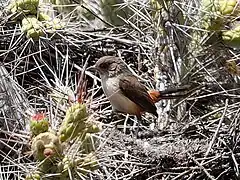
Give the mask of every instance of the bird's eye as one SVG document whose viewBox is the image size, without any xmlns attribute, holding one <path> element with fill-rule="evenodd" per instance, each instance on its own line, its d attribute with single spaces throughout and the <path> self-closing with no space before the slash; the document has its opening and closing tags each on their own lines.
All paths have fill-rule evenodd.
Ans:
<svg viewBox="0 0 240 180">
<path fill-rule="evenodd" d="M 100 68 L 105 69 L 107 69 L 108 65 L 107 63 L 102 63 L 100 66 Z"/>
<path fill-rule="evenodd" d="M 112 63 L 114 64 L 109 65 L 108 69 L 111 71 L 112 71 L 116 70 L 116 66 L 117 68 L 116 64 Z"/>
</svg>

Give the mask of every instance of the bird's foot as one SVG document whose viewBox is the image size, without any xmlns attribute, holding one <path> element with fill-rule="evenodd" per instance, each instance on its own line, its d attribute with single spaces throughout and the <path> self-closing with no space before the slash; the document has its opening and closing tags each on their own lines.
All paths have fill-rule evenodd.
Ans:
<svg viewBox="0 0 240 180">
<path fill-rule="evenodd" d="M 139 138 L 137 137 L 139 137 L 139 133 L 140 129 L 139 122 L 134 121 L 133 125 L 130 127 L 130 132 L 132 136 L 133 137 Z"/>
</svg>

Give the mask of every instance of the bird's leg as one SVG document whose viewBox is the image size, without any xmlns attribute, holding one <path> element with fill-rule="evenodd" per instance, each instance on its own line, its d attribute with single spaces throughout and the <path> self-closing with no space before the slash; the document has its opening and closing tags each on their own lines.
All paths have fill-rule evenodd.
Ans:
<svg viewBox="0 0 240 180">
<path fill-rule="evenodd" d="M 112 110 L 110 114 L 111 122 L 116 114 L 116 112 Z"/>
<path fill-rule="evenodd" d="M 111 120 L 115 119 L 114 118 L 114 116 L 117 116 L 119 112 L 120 111 L 117 111 L 113 106 L 112 109 L 110 116 Z"/>
<path fill-rule="evenodd" d="M 131 134 L 135 135 L 138 139 L 139 135 L 139 131 L 140 127 L 139 125 L 142 120 L 141 115 L 136 115 L 137 119 L 137 121 L 136 123 L 135 121 L 131 129 Z M 135 127 L 135 126 L 137 122 L 137 128 L 136 130 Z"/>
<path fill-rule="evenodd" d="M 104 123 L 112 123 L 114 120 L 114 116 L 115 118 L 116 112 L 115 111 L 111 111 L 107 116 L 105 120 L 104 119 Z"/>
<path fill-rule="evenodd" d="M 137 116 L 137 128 L 136 135 L 138 138 L 139 132 L 140 126 L 139 126 L 142 121 L 142 119 L 141 115 L 137 115 L 136 118 Z"/>
</svg>

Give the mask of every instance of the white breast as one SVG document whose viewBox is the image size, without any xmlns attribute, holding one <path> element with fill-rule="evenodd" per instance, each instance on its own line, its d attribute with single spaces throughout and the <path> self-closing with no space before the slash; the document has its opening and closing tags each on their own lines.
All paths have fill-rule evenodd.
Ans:
<svg viewBox="0 0 240 180">
<path fill-rule="evenodd" d="M 123 94 L 119 88 L 119 78 L 113 77 L 114 78 L 109 78 L 104 82 L 102 82 L 103 89 L 105 94 L 109 100 L 113 108 L 113 110 L 127 113 L 132 114 L 138 114 L 139 112 L 139 107 L 133 102 L 124 95 Z"/>
</svg>

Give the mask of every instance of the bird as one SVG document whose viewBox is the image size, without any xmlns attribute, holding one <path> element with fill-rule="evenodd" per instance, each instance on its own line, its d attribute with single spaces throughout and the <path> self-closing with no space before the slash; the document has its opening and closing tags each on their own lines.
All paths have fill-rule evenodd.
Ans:
<svg viewBox="0 0 240 180">
<path fill-rule="evenodd" d="M 145 111 L 146 112 L 150 113 L 158 117 L 157 110 L 155 103 L 163 99 L 172 99 L 178 97 L 182 95 L 174 95 L 173 93 L 189 89 L 189 86 L 185 86 L 177 88 L 170 88 L 163 91 L 153 90 L 148 90 L 144 84 L 140 82 L 138 78 L 132 73 L 128 67 L 119 57 L 113 56 L 104 56 L 97 60 L 97 61 L 93 67 L 99 73 L 103 90 L 112 107 L 113 112 L 118 112 L 133 115 L 135 115 L 140 122 L 142 115 Z"/>
</svg>

